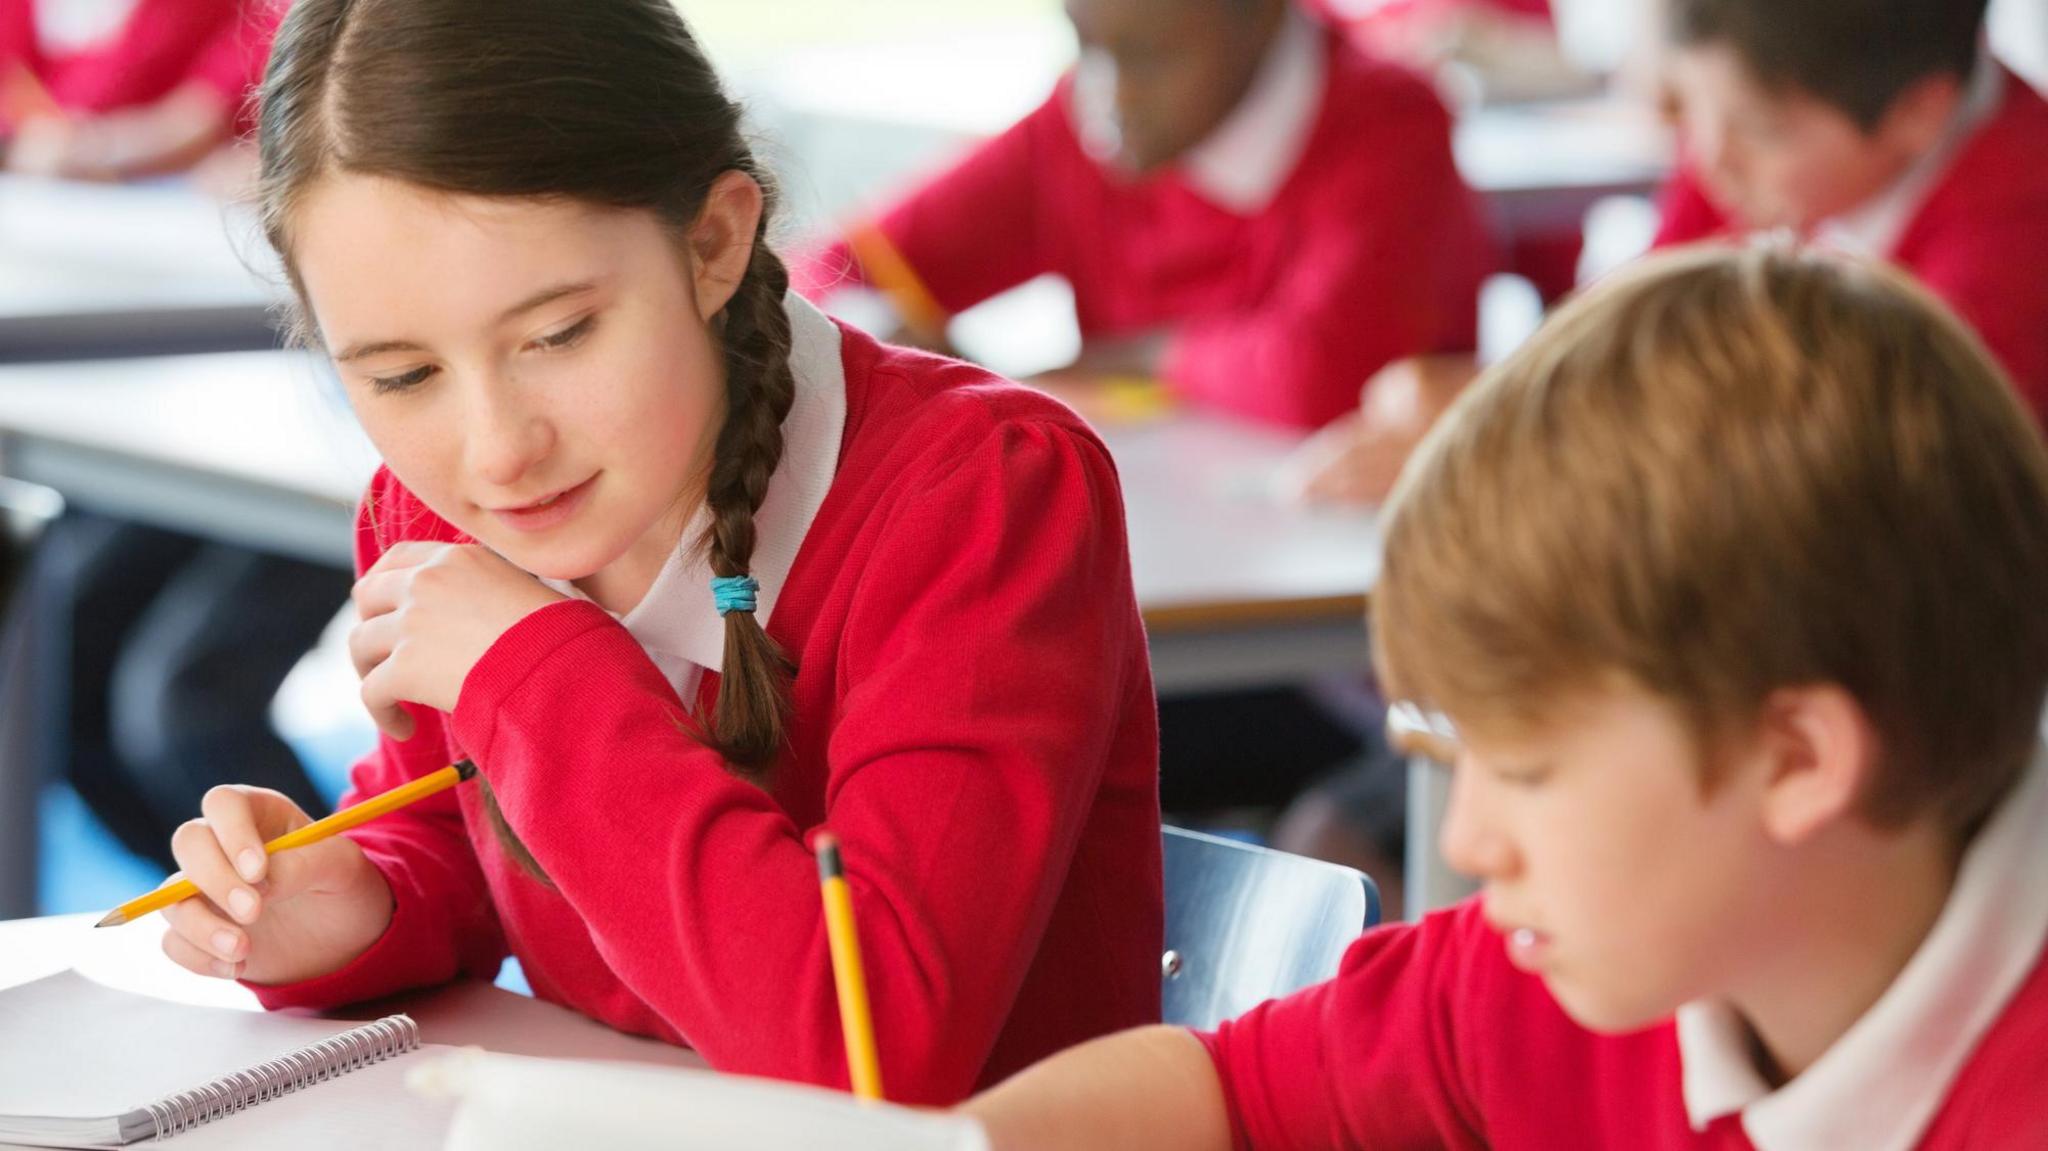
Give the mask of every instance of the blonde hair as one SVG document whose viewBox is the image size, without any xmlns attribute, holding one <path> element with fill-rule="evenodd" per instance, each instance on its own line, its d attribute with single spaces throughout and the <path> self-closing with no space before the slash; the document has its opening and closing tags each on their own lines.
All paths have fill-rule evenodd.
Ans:
<svg viewBox="0 0 2048 1151">
<path fill-rule="evenodd" d="M 1523 731 L 1553 716 L 1558 701 L 1622 677 L 1679 708 L 1705 750 L 1749 720 L 1776 688 L 1831 682 L 1853 694 L 1881 737 L 1883 758 L 1861 811 L 1881 827 L 1932 814 L 1967 835 L 2005 794 L 2038 738 L 2048 660 L 2048 452 L 2007 382 L 1974 336 L 1927 294 L 1884 269 L 1786 248 L 1696 249 L 1644 262 L 1567 305 L 1525 348 L 1478 381 L 1427 440 L 1398 484 L 1385 521 L 1385 563 L 1373 603 L 1377 658 L 1391 692 L 1430 703 L 1473 730 Z"/>
</svg>

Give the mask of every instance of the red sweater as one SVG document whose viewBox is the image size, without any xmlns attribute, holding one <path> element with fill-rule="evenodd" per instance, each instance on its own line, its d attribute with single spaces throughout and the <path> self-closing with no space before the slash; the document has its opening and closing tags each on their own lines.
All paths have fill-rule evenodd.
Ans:
<svg viewBox="0 0 2048 1151">
<path fill-rule="evenodd" d="M 1334 980 L 1256 1009 L 1204 1038 L 1222 1079 L 1237 1147 L 1272 1151 L 1342 1148 L 1528 1151 L 1751 1151 L 1738 1111 L 1692 1132 L 1683 1100 L 1677 1034 L 1670 1023 L 1625 1036 L 1600 1036 L 1572 1023 L 1536 976 L 1516 970 L 1474 900 L 1415 924 L 1377 928 L 1352 946 Z M 1972 1054 L 1918 1146 L 1924 1151 L 2018 1151 L 2041 1148 L 2048 1128 L 2048 1094 L 2042 1090 L 2041 1054 L 2048 1039 L 2048 961 L 2038 965 Z"/>
<path fill-rule="evenodd" d="M 61 108 L 76 112 L 100 114 L 157 101 L 190 80 L 218 90 L 224 102 L 240 105 L 261 78 L 271 41 L 286 5 L 280 0 L 139 0 L 120 32 L 104 44 L 77 54 L 52 59 L 42 51 L 35 31 L 34 0 L 0 0 L 0 72 L 17 63 L 29 67 Z"/>
<path fill-rule="evenodd" d="M 514 625 L 471 671 L 452 715 L 416 710 L 421 732 L 405 744 L 386 740 L 354 769 L 353 795 L 380 792 L 468 753 L 491 784 L 509 821 L 557 887 L 526 877 L 495 840 L 473 787 L 446 794 L 350 832 L 391 884 L 397 911 L 382 940 L 341 971 L 302 984 L 255 989 L 266 1006 L 326 1007 L 465 976 L 492 978 L 510 945 L 537 994 L 624 1030 L 695 1047 L 717 1068 L 844 1087 L 848 1077 L 809 832 L 828 824 L 844 844 L 887 1091 L 898 1101 L 943 1104 L 1082 1039 L 1158 1018 L 1163 927 L 1155 704 L 1113 464 L 1101 443 L 1063 406 L 967 365 L 883 346 L 845 330 L 846 419 L 838 471 L 769 618 L 768 632 L 796 662 L 790 748 L 767 791 L 735 776 L 694 737 L 698 725 L 630 633 L 588 601 L 552 604 Z M 460 539 L 386 471 L 369 493 L 394 538 Z M 357 563 L 367 567 L 390 543 L 361 522 Z M 708 714 L 718 679 L 707 671 L 695 707 Z"/>
<path fill-rule="evenodd" d="M 2010 72 L 2004 76 L 2004 96 L 1996 112 L 1966 141 L 1903 232 L 1891 259 L 1914 275 L 1972 325 L 2003 364 L 2039 421 L 2048 426 L 2048 131 L 2048 100 Z M 1705 197 L 1697 177 L 1683 169 L 1664 193 L 1659 247 L 1728 234 L 1736 225 Z"/>
<path fill-rule="evenodd" d="M 1451 120 L 1427 83 L 1397 66 L 1368 59 L 1338 37 L 1324 34 L 1329 64 L 1322 102 L 1299 162 L 1268 206 L 1250 217 L 1214 205 L 1173 170 L 1137 182 L 1107 171 L 1084 151 L 1070 118 L 1070 77 L 1032 114 L 881 215 L 878 224 L 945 309 L 956 312 L 1043 273 L 1057 273 L 1072 284 L 1083 338 L 1110 337 L 1166 328 L 1173 336 L 1162 375 L 1188 399 L 1234 414 L 1299 427 L 1318 426 L 1356 407 L 1360 387 L 1376 369 L 1401 356 L 1474 347 L 1478 288 L 1493 266 L 1490 237 L 1451 156 Z M 798 286 L 815 296 L 861 271 L 842 243 L 798 263 Z"/>
</svg>

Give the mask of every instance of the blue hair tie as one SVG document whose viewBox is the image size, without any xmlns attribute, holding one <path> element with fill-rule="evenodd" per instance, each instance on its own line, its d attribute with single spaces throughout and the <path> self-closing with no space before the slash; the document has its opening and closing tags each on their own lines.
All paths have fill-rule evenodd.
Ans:
<svg viewBox="0 0 2048 1151">
<path fill-rule="evenodd" d="M 753 577 L 743 575 L 730 577 L 714 577 L 710 582 L 717 612 L 721 617 L 736 611 L 750 613 L 756 610 L 759 584 Z"/>
</svg>

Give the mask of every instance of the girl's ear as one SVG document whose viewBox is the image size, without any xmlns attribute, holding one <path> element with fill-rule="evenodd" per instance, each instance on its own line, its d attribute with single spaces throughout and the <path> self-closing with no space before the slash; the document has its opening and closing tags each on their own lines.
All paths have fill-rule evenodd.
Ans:
<svg viewBox="0 0 2048 1151">
<path fill-rule="evenodd" d="M 763 209 L 763 192 L 756 180 L 742 171 L 729 170 L 715 181 L 687 235 L 694 292 L 701 319 L 707 322 L 720 313 L 738 289 L 751 262 L 758 227 Z"/>
</svg>

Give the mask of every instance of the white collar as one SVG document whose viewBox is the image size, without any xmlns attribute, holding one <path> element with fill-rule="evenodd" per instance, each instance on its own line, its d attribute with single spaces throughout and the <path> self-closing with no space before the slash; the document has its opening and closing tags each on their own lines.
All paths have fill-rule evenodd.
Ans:
<svg viewBox="0 0 2048 1151">
<path fill-rule="evenodd" d="M 1248 90 L 1226 119 L 1182 158 L 1181 167 L 1192 188 L 1217 205 L 1242 215 L 1251 215 L 1266 208 L 1295 169 L 1307 145 L 1323 101 L 1328 63 L 1322 27 L 1291 4 Z"/>
<path fill-rule="evenodd" d="M 783 423 L 784 449 L 762 504 L 754 517 L 757 538 L 749 573 L 759 582 L 756 617 L 765 628 L 798 552 L 835 476 L 846 414 L 846 382 L 839 327 L 793 291 L 784 298 L 793 336 L 790 363 L 795 382 L 793 405 Z M 643 599 L 620 619 L 685 702 L 693 699 L 702 670 L 722 671 L 724 624 L 714 607 L 708 563 L 697 544 L 711 520 L 708 509 L 700 508 Z M 576 598 L 587 598 L 566 581 L 546 580 L 549 587 Z"/>
<path fill-rule="evenodd" d="M 2002 67 L 1986 52 L 1979 56 L 1961 102 L 1937 143 L 1882 193 L 1847 213 L 1821 222 L 1814 232 L 1816 241 L 1851 254 L 1889 258 L 1924 201 L 1972 133 L 1995 114 L 2004 97 L 2005 77 Z"/>
<path fill-rule="evenodd" d="M 1679 1008 L 1676 1021 L 1688 1118 L 1696 1131 L 1735 1111 L 1756 1151 L 1839 1147 L 1873 1151 L 1907 1151 L 1917 1144 L 1976 1045 L 2041 961 L 2048 927 L 2048 833 L 2048 746 L 2044 744 L 2002 805 L 1967 850 L 1952 892 L 1929 934 L 1884 994 L 1811 1067 L 1773 1092 L 1753 1067 L 1742 1024 L 1725 1003 L 1702 1001 Z"/>
</svg>

